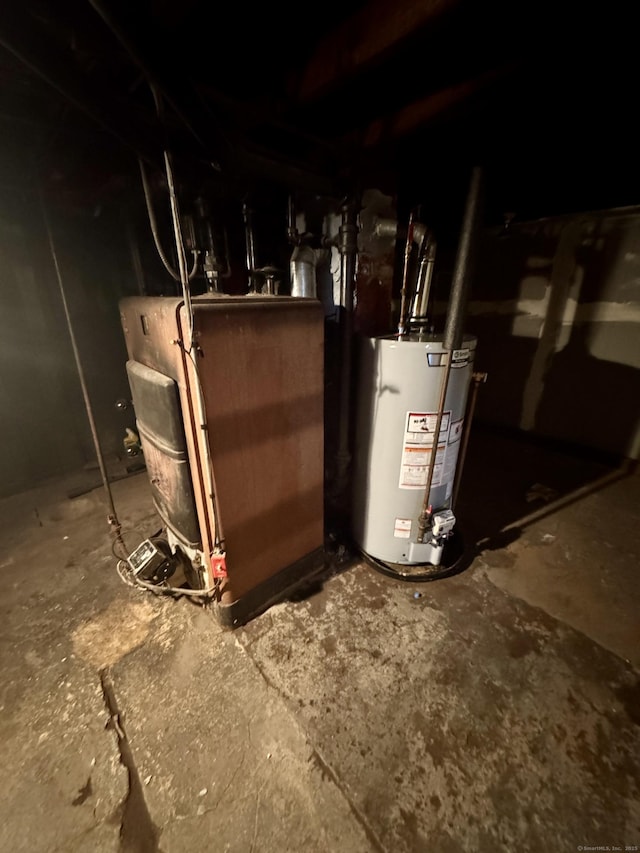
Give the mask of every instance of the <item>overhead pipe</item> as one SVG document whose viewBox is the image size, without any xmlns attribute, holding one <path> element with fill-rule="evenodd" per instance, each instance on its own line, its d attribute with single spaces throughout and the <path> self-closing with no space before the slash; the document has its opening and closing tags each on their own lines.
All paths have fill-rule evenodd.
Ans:
<svg viewBox="0 0 640 853">
<path fill-rule="evenodd" d="M 348 470 L 351 460 L 350 447 L 351 399 L 351 370 L 352 360 L 354 289 L 357 259 L 357 209 L 354 203 L 345 202 L 341 209 L 342 220 L 339 228 L 337 244 L 340 255 L 340 274 L 343 309 L 341 319 L 341 366 L 338 444 L 336 490 L 341 493 L 346 487 Z"/>
<path fill-rule="evenodd" d="M 472 172 L 454 270 L 444 334 L 444 342 L 443 347 L 448 354 L 442 382 L 432 449 L 430 457 L 422 508 L 418 521 L 418 542 L 423 543 L 432 513 L 430 502 L 430 495 L 433 479 L 439 438 L 445 407 L 454 350 L 459 349 L 462 342 L 464 317 L 472 273 L 473 249 L 481 213 L 482 171 L 479 167 L 475 167 Z"/>
</svg>

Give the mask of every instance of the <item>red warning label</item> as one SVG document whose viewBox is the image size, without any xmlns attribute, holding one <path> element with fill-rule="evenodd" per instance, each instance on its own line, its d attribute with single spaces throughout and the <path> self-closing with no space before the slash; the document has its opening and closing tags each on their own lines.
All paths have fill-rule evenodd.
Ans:
<svg viewBox="0 0 640 853">
<path fill-rule="evenodd" d="M 211 561 L 212 573 L 214 578 L 224 578 L 228 577 L 226 563 L 226 553 L 220 554 L 211 554 Z"/>
</svg>

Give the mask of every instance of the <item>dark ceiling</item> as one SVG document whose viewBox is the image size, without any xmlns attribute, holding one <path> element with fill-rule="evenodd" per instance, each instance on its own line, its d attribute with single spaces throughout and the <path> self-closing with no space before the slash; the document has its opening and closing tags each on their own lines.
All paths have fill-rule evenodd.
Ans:
<svg viewBox="0 0 640 853">
<path fill-rule="evenodd" d="M 472 162 L 487 167 L 490 205 L 497 215 L 506 209 L 528 216 L 640 203 L 640 178 L 636 164 L 635 97 L 637 79 L 630 13 L 616 15 L 613 6 L 595 16 L 584 4 L 493 0 L 369 0 L 365 2 L 326 0 L 322 6 L 276 7 L 272 4 L 213 3 L 202 0 L 69 0 L 63 3 L 23 0 L 0 10 L 0 185 L 9 186 L 17 180 L 55 180 L 98 193 L 111 190 L 135 169 L 135 154 L 158 165 L 166 134 L 188 178 L 220 185 L 223 192 L 238 193 L 267 180 L 292 188 L 336 195 L 371 184 L 435 204 L 463 190 Z M 159 124 L 147 80 L 153 82 L 165 105 L 163 127 Z"/>
</svg>

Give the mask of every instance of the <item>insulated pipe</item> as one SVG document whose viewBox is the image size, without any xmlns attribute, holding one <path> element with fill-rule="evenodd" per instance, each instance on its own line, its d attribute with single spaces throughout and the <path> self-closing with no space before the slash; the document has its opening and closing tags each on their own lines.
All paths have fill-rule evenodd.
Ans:
<svg viewBox="0 0 640 853">
<path fill-rule="evenodd" d="M 482 190 L 482 169 L 476 166 L 472 173 L 454 271 L 444 334 L 444 345 L 450 352 L 461 347 L 463 335 L 463 324 L 472 274 L 473 255 L 475 239 L 480 214 Z"/>
</svg>

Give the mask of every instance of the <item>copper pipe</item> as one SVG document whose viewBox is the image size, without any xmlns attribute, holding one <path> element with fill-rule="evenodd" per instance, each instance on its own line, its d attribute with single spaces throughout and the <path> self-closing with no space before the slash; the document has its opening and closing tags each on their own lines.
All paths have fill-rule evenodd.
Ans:
<svg viewBox="0 0 640 853">
<path fill-rule="evenodd" d="M 409 218 L 405 248 L 402 285 L 401 294 L 401 301 L 398 331 L 398 337 L 400 338 L 405 335 L 406 327 L 407 299 L 407 286 L 409 262 L 413 245 L 414 217 L 414 212 L 411 211 Z"/>
<path fill-rule="evenodd" d="M 442 422 L 451 369 L 452 357 L 450 350 L 447 355 L 447 362 L 441 388 L 437 417 L 434 433 L 433 445 L 429 462 L 427 481 L 425 488 L 422 510 L 418 520 L 419 524 L 417 541 L 422 544 L 431 515 L 430 496 L 431 487 L 435 468 L 435 462 L 437 455 L 440 431 Z"/>
<path fill-rule="evenodd" d="M 447 362 L 442 383 L 434 436 L 434 442 L 430 459 L 422 509 L 418 521 L 418 542 L 422 543 L 431 517 L 430 494 L 435 467 L 440 430 L 444 412 L 454 350 L 460 347 L 463 337 L 463 330 L 462 326 L 469 288 L 474 250 L 474 240 L 480 216 L 481 206 L 482 172 L 477 166 L 472 172 L 465 208 L 455 265 L 444 333 L 443 348 L 447 354 Z"/>
</svg>

